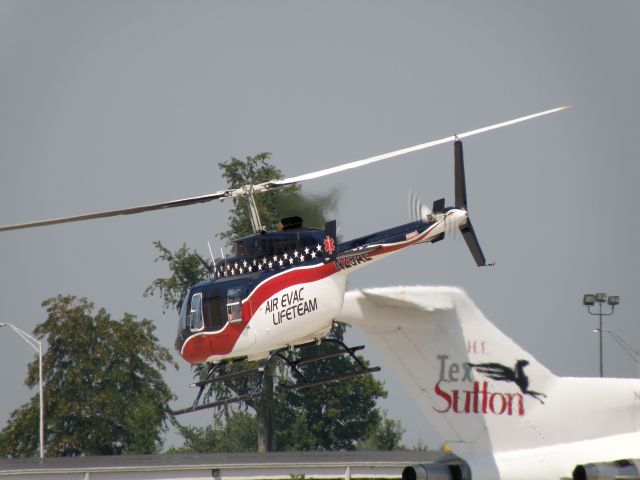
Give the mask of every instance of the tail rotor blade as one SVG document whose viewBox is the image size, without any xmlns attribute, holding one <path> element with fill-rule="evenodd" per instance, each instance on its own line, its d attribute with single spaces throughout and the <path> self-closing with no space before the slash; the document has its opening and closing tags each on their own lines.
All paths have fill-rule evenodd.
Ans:
<svg viewBox="0 0 640 480">
<path fill-rule="evenodd" d="M 463 156 L 463 148 L 461 140 L 455 140 L 454 145 L 454 163 L 455 191 L 455 208 L 467 210 L 467 200 L 465 176 Z"/>
<path fill-rule="evenodd" d="M 409 212 L 410 218 L 414 221 L 424 221 L 432 212 L 421 200 L 415 193 L 413 189 L 411 189 L 409 195 Z"/>
<path fill-rule="evenodd" d="M 486 266 L 486 260 L 479 243 L 472 224 L 470 220 L 467 220 L 466 224 L 460 227 L 460 230 L 469 249 L 476 263 L 479 267 Z"/>
<path fill-rule="evenodd" d="M 409 193 L 408 203 L 409 217 L 412 221 L 417 221 L 419 217 L 417 203 L 418 201 L 415 193 L 412 188 Z"/>
</svg>

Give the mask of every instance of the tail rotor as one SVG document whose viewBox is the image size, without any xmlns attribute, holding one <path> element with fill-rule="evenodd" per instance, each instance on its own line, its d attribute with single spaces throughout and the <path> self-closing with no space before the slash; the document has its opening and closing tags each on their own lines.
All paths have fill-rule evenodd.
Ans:
<svg viewBox="0 0 640 480">
<path fill-rule="evenodd" d="M 435 241 L 441 240 L 446 236 L 457 235 L 456 226 L 460 225 L 458 228 L 462 235 L 469 250 L 478 266 L 490 266 L 494 264 L 487 264 L 486 260 L 469 216 L 468 202 L 467 197 L 462 141 L 456 138 L 454 142 L 454 207 L 445 207 L 445 198 L 434 200 L 432 208 L 427 207 L 418 197 L 412 189 L 409 194 L 409 215 L 413 221 L 436 221 L 442 218 L 443 224 L 443 231 Z M 454 209 L 461 210 L 466 213 L 466 220 L 461 226 L 459 221 L 449 221 L 449 212 Z"/>
<path fill-rule="evenodd" d="M 437 209 L 429 209 L 415 193 L 412 188 L 409 193 L 409 201 L 408 205 L 409 211 L 409 215 L 412 221 L 425 221 L 431 217 L 432 213 Z"/>
<path fill-rule="evenodd" d="M 457 138 L 454 142 L 454 165 L 455 199 L 455 208 L 464 210 L 468 213 L 466 186 L 464 166 L 462 142 Z M 468 247 L 475 261 L 478 266 L 487 266 L 486 260 L 481 248 L 472 224 L 468 217 L 466 223 L 459 228 Z"/>
</svg>

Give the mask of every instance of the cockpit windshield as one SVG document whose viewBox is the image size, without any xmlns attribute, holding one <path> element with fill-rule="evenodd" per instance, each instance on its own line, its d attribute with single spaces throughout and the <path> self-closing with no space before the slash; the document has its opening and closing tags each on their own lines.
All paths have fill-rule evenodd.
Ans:
<svg viewBox="0 0 640 480">
<path fill-rule="evenodd" d="M 189 292 L 188 290 L 182 302 L 179 314 L 179 318 L 178 333 L 179 333 L 186 329 L 186 312 L 189 301 L 190 290 Z"/>
<path fill-rule="evenodd" d="M 189 315 L 189 324 L 191 331 L 198 331 L 204 329 L 204 321 L 202 313 L 202 293 L 200 292 L 194 294 L 191 298 L 190 304 Z"/>
<path fill-rule="evenodd" d="M 245 280 L 231 280 L 220 283 L 212 281 L 203 282 L 191 288 L 185 297 L 180 308 L 178 331 L 176 342 L 176 348 L 180 351 L 187 338 L 200 332 L 215 332 L 223 330 L 230 325 L 241 324 L 245 320 L 243 310 L 243 300 L 247 297 L 249 286 Z"/>
</svg>

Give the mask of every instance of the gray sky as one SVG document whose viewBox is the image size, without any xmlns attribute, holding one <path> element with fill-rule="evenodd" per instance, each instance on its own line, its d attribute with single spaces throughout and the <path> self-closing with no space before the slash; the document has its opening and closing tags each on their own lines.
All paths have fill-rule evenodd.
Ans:
<svg viewBox="0 0 640 480">
<path fill-rule="evenodd" d="M 584 292 L 603 291 L 621 296 L 623 303 L 606 325 L 640 348 L 638 291 L 640 263 L 636 250 L 640 227 L 635 215 L 640 167 L 637 161 L 640 4 L 633 1 L 329 2 L 0 1 L 0 225 L 206 194 L 224 187 L 217 163 L 267 150 L 286 175 L 297 175 L 566 104 L 575 105 L 573 110 L 464 140 L 469 202 L 476 231 L 493 268 L 477 269 L 460 236 L 408 251 L 350 276 L 350 288 L 411 284 L 462 285 L 490 319 L 558 375 L 597 375 L 596 317 L 589 317 L 580 302 Z M 30 331 L 46 317 L 40 302 L 58 294 L 84 295 L 119 318 L 125 311 L 155 320 L 162 344 L 172 346 L 177 320 L 173 312 L 163 316 L 159 299 L 141 296 L 153 279 L 168 272 L 155 261 L 154 239 L 174 249 L 184 243 L 205 253 L 206 241 L 225 228 L 229 205 L 216 203 L 173 210 L 0 235 L 0 318 Z M 344 239 L 407 222 L 407 197 L 412 187 L 429 205 L 434 198 L 453 196 L 452 147 L 443 146 L 376 165 L 307 183 L 305 192 L 325 192 L 336 186 L 341 194 L 336 214 Z M 0 425 L 34 393 L 22 385 L 33 351 L 12 332 L 0 329 Z M 404 424 L 408 446 L 421 438 L 434 447 L 436 441 L 402 394 L 399 384 L 383 372 L 390 394 L 383 407 Z M 609 337 L 605 340 L 605 373 L 612 376 L 635 376 L 636 366 Z M 167 373 L 167 381 L 184 403 L 192 400 L 190 368 L 181 360 L 181 371 Z M 207 420 L 203 414 L 188 419 L 198 425 Z"/>
</svg>

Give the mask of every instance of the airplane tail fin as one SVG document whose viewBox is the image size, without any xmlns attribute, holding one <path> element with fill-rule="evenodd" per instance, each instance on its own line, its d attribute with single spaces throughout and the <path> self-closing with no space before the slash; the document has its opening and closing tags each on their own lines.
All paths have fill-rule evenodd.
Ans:
<svg viewBox="0 0 640 480">
<path fill-rule="evenodd" d="M 451 287 L 391 287 L 348 292 L 338 321 L 354 324 L 362 328 L 376 350 L 386 358 L 386 364 L 400 380 L 429 422 L 456 453 L 482 453 L 533 447 L 542 444 L 544 434 L 536 429 L 535 417 L 543 415 L 547 394 L 556 378 L 552 373 L 487 320 L 463 290 Z M 514 428 L 518 428 L 518 435 L 513 435 Z"/>
</svg>

